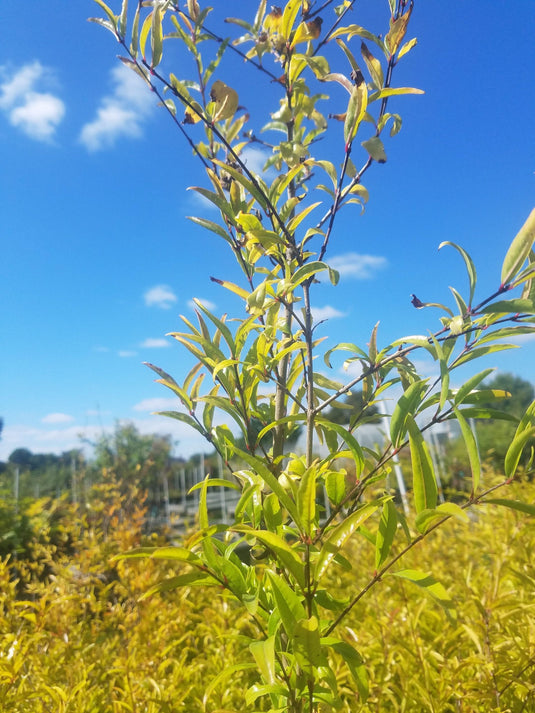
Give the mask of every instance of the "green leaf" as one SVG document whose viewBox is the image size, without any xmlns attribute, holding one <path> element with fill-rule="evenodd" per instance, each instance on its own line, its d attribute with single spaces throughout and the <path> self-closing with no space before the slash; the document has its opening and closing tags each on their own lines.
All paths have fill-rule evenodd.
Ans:
<svg viewBox="0 0 535 713">
<path fill-rule="evenodd" d="M 524 263 L 528 258 L 535 240 L 535 209 L 533 209 L 519 232 L 514 239 L 507 253 L 502 267 L 501 280 L 502 285 L 507 285 L 521 269 Z"/>
<path fill-rule="evenodd" d="M 319 625 L 317 617 L 313 616 L 309 618 L 304 618 L 297 622 L 294 629 L 293 639 L 292 639 L 296 656 L 301 666 L 306 667 L 315 667 L 327 665 L 326 657 L 322 649 L 319 629 Z"/>
<path fill-rule="evenodd" d="M 295 522 L 299 521 L 299 517 L 296 505 L 283 488 L 276 477 L 267 467 L 262 460 L 238 448 L 234 448 L 236 454 L 250 465 L 253 469 L 271 489 L 277 496 L 281 504 L 288 512 Z"/>
<path fill-rule="evenodd" d="M 182 422 L 188 424 L 192 428 L 204 436 L 206 436 L 206 431 L 201 425 L 197 423 L 194 418 L 189 415 L 180 412 L 174 411 L 160 411 L 158 412 L 154 412 L 154 415 L 159 415 L 175 419 Z"/>
<path fill-rule="evenodd" d="M 351 94 L 348 105 L 344 125 L 344 138 L 346 145 L 352 142 L 357 132 L 359 126 L 363 119 L 366 112 L 368 100 L 368 96 L 366 84 L 361 74 L 361 81 L 356 85 L 351 85 Z"/>
<path fill-rule="evenodd" d="M 510 344 L 498 344 L 494 345 L 471 348 L 459 356 L 455 361 L 454 366 L 457 367 L 468 362 L 496 352 L 505 350 L 518 348 L 518 345 Z"/>
<path fill-rule="evenodd" d="M 496 369 L 494 368 L 489 368 L 471 377 L 459 388 L 455 394 L 454 401 L 456 405 L 463 403 L 466 397 L 486 378 Z"/>
<path fill-rule="evenodd" d="M 128 0 L 122 0 L 122 4 L 121 11 L 118 22 L 118 32 L 121 37 L 124 38 L 126 30 L 127 22 L 128 4 Z"/>
<path fill-rule="evenodd" d="M 272 684 L 276 682 L 275 659 L 275 637 L 272 636 L 263 641 L 256 641 L 250 644 L 250 649 L 263 678 L 267 683 Z"/>
<path fill-rule="evenodd" d="M 278 612 L 287 635 L 291 638 L 293 635 L 296 623 L 307 616 L 305 610 L 300 598 L 284 578 L 268 570 L 267 573 L 275 600 Z"/>
<path fill-rule="evenodd" d="M 372 503 L 368 503 L 350 515 L 346 517 L 344 521 L 330 531 L 321 549 L 315 568 L 315 580 L 318 582 L 325 573 L 332 561 L 355 531 L 359 527 L 379 508 L 381 501 Z"/>
<path fill-rule="evenodd" d="M 382 140 L 379 137 L 375 136 L 362 142 L 362 146 L 369 154 L 371 158 L 381 164 L 385 163 L 387 159 L 386 153 L 384 147 Z"/>
<path fill-rule="evenodd" d="M 142 601 L 156 594 L 174 590 L 181 587 L 200 586 L 214 586 L 218 585 L 218 581 L 214 577 L 207 573 L 200 571 L 195 571 L 162 580 L 148 589 L 139 597 L 138 601 Z"/>
<path fill-rule="evenodd" d="M 493 504 L 505 507 L 519 511 L 530 515 L 535 516 L 535 504 L 531 504 L 513 500 L 496 498 L 487 498 L 483 500 L 482 499 L 481 504 Z"/>
<path fill-rule="evenodd" d="M 418 513 L 426 509 L 433 509 L 436 507 L 438 491 L 431 457 L 426 443 L 421 432 L 416 423 L 411 415 L 407 415 L 407 425 L 409 433 L 409 441 L 411 456 L 413 479 L 413 487 L 416 512 Z"/>
<path fill-rule="evenodd" d="M 342 438 L 351 452 L 354 460 L 356 477 L 359 478 L 364 466 L 365 459 L 361 447 L 353 435 L 345 428 L 342 425 L 333 423 L 327 419 L 316 417 L 316 425 L 320 427 L 325 431 L 332 431 Z"/>
<path fill-rule="evenodd" d="M 104 11 L 108 18 L 111 23 L 116 30 L 117 27 L 117 17 L 106 3 L 103 2 L 103 0 L 94 0 L 99 7 Z"/>
<path fill-rule="evenodd" d="M 470 520 L 465 510 L 456 504 L 451 502 L 447 503 L 441 503 L 436 509 L 425 509 L 418 514 L 415 519 L 415 523 L 418 531 L 425 534 L 433 524 L 448 517 L 453 517 L 467 524 Z"/>
<path fill-rule="evenodd" d="M 160 64 L 163 53 L 163 31 L 162 22 L 163 24 L 162 7 L 158 1 L 155 5 L 152 15 L 151 38 L 151 50 L 152 54 L 151 61 L 151 68 L 154 69 Z"/>
<path fill-rule="evenodd" d="M 236 672 L 256 668 L 256 664 L 251 662 L 249 663 L 241 663 L 228 665 L 214 678 L 207 682 L 203 698 L 203 704 L 206 711 L 208 701 L 215 688 Z"/>
<path fill-rule="evenodd" d="M 453 409 L 463 437 L 468 455 L 472 474 L 472 493 L 475 494 L 479 485 L 481 473 L 481 463 L 476 441 L 471 428 L 460 410 L 453 406 Z"/>
<path fill-rule="evenodd" d="M 361 700 L 365 703 L 368 697 L 369 691 L 368 677 L 366 667 L 363 658 L 355 648 L 346 642 L 336 642 L 329 645 L 342 657 L 348 668 L 356 684 Z"/>
<path fill-rule="evenodd" d="M 477 279 L 477 273 L 473 262 L 470 256 L 463 248 L 452 242 L 448 241 L 444 241 L 439 246 L 439 250 L 445 246 L 451 246 L 459 252 L 463 259 L 468 273 L 470 294 L 468 306 L 472 305 Z"/>
<path fill-rule="evenodd" d="M 200 563 L 199 557 L 186 548 L 169 546 L 167 547 L 147 547 L 137 548 L 124 553 L 119 554 L 113 557 L 113 560 L 147 558 L 179 561 L 193 563 Z"/>
<path fill-rule="evenodd" d="M 378 89 L 382 89 L 384 82 L 383 70 L 380 62 L 373 55 L 368 48 L 366 44 L 362 41 L 361 46 L 361 53 L 366 64 L 373 82 Z"/>
<path fill-rule="evenodd" d="M 522 453 L 527 444 L 535 437 L 535 427 L 528 428 L 524 430 L 520 430 L 520 426 L 515 435 L 506 453 L 504 465 L 504 471 L 507 478 L 512 478 L 516 472 Z"/>
<path fill-rule="evenodd" d="M 416 88 L 408 87 L 402 87 L 398 88 L 385 88 L 378 91 L 372 93 L 369 97 L 369 103 L 375 101 L 393 96 L 408 95 L 421 95 L 425 93 L 424 91 Z"/>
<path fill-rule="evenodd" d="M 398 523 L 397 510 L 392 500 L 388 500 L 383 505 L 383 509 L 376 538 L 375 564 L 377 570 L 388 556 L 393 543 Z"/>
<path fill-rule="evenodd" d="M 456 614 L 453 601 L 442 584 L 435 579 L 432 575 L 426 574 L 420 571 L 411 569 L 406 569 L 396 572 L 389 573 L 389 576 L 401 578 L 411 582 L 424 589 L 424 591 L 432 597 L 436 602 L 442 606 L 446 614 L 450 620 L 456 620 Z"/>
<path fill-rule="evenodd" d="M 227 487 L 236 490 L 240 491 L 241 490 L 240 486 L 236 483 L 227 480 L 222 478 L 214 478 L 210 477 L 206 482 L 206 487 Z M 204 481 L 194 485 L 189 489 L 188 493 L 191 493 L 204 487 Z"/>
<path fill-rule="evenodd" d="M 296 286 L 318 273 L 329 269 L 329 267 L 326 263 L 318 261 L 313 261 L 308 263 L 307 263 L 296 270 L 291 279 L 292 285 Z"/>
<path fill-rule="evenodd" d="M 535 311 L 535 305 L 533 301 L 529 299 L 518 298 L 518 299 L 505 300 L 491 303 L 482 308 L 479 313 L 483 314 L 494 313 L 524 313 L 533 314 Z"/>
<path fill-rule="evenodd" d="M 231 529 L 235 531 L 257 539 L 269 548 L 274 554 L 281 564 L 295 579 L 301 588 L 305 589 L 305 575 L 304 564 L 295 550 L 291 548 L 283 538 L 272 532 L 254 529 L 245 525 L 234 525 Z"/>
<path fill-rule="evenodd" d="M 398 400 L 391 418 L 390 425 L 390 435 L 392 442 L 394 448 L 398 448 L 404 440 L 407 429 L 407 420 L 409 416 L 416 413 L 426 391 L 428 387 L 427 379 L 413 382 Z"/>
<path fill-rule="evenodd" d="M 185 216 L 190 220 L 195 223 L 215 233 L 227 241 L 227 242 L 231 242 L 231 239 L 228 234 L 223 227 L 213 221 L 206 219 L 193 216 Z"/>
<path fill-rule="evenodd" d="M 297 492 L 296 499 L 297 508 L 299 515 L 299 524 L 303 533 L 310 538 L 314 536 L 316 525 L 316 490 L 317 468 L 313 465 L 307 469 L 301 478 Z"/>
<path fill-rule="evenodd" d="M 346 493 L 346 486 L 345 473 L 338 471 L 329 471 L 325 478 L 325 488 L 329 499 L 332 504 L 336 506 L 341 503 Z"/>
</svg>

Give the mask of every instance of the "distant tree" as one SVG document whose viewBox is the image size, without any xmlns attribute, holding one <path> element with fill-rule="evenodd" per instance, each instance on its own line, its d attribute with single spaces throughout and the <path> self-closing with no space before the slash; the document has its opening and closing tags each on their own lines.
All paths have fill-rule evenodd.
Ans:
<svg viewBox="0 0 535 713">
<path fill-rule="evenodd" d="M 170 436 L 150 435 L 141 434 L 133 423 L 118 423 L 111 434 L 103 434 L 95 445 L 95 460 L 94 465 L 106 478 L 109 474 L 120 484 L 135 483 L 153 493 L 158 492 L 161 484 L 162 476 L 170 469 L 173 442 Z"/>
<path fill-rule="evenodd" d="M 16 449 L 12 452 L 8 458 L 8 462 L 11 464 L 16 465 L 23 469 L 32 469 L 34 464 L 34 455 L 29 449 L 21 447 Z"/>
</svg>

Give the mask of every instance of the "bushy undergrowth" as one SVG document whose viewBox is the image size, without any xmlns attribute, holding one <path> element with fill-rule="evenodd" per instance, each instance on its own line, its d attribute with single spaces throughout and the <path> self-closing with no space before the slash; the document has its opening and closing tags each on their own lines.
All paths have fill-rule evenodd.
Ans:
<svg viewBox="0 0 535 713">
<path fill-rule="evenodd" d="M 231 601 L 215 595 L 212 588 L 189 587 L 142 599 L 142 595 L 167 572 L 168 564 L 152 560 L 112 561 L 113 554 L 146 542 L 141 535 L 142 508 L 133 508 L 127 519 L 114 507 L 111 490 L 107 508 L 82 512 L 62 503 L 62 521 L 45 516 L 42 505 L 28 512 L 30 523 L 41 522 L 40 541 L 33 550 L 36 560 L 4 559 L 0 565 L 0 710 L 15 713 L 128 713 L 246 711 L 242 693 L 252 681 L 247 680 L 248 647 L 241 647 L 239 633 L 249 634 L 247 620 Z M 402 565 L 433 572 L 456 602 L 448 618 L 441 607 L 417 587 L 396 577 L 386 577 L 353 609 L 341 634 L 365 653 L 370 695 L 363 705 L 342 661 L 335 669 L 346 712 L 421 711 L 463 713 L 494 711 L 518 713 L 535 709 L 535 527 L 523 513 L 502 509 L 490 517 L 489 506 L 478 508 L 469 526 L 453 522 L 432 535 L 423 549 L 414 548 Z M 349 561 L 359 562 L 328 590 L 342 599 L 350 579 L 369 576 L 374 567 L 374 549 L 361 542 L 345 554 Z M 526 486 L 516 484 L 511 495 L 525 501 L 533 499 Z M 69 553 L 58 547 L 58 531 L 69 546 Z M 55 533 L 46 532 L 52 520 Z"/>
</svg>

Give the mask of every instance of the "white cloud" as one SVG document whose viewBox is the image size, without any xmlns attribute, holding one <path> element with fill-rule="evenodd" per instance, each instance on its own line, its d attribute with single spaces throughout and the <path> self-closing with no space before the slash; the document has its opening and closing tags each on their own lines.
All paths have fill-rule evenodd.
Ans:
<svg viewBox="0 0 535 713">
<path fill-rule="evenodd" d="M 50 413 L 41 419 L 41 422 L 47 424 L 52 424 L 67 423 L 71 422 L 76 419 L 72 416 L 67 414 L 61 413 Z"/>
<path fill-rule="evenodd" d="M 140 345 L 141 348 L 165 348 L 170 346 L 170 342 L 164 338 L 146 338 Z"/>
<path fill-rule="evenodd" d="M 126 350 L 122 350 L 118 352 L 118 356 L 122 358 L 129 358 L 137 355 L 137 351 Z"/>
<path fill-rule="evenodd" d="M 209 300 L 200 298 L 196 298 L 205 308 L 212 312 L 216 309 L 216 305 L 212 302 Z M 197 306 L 193 300 L 189 300 L 187 304 L 191 309 L 195 309 L 198 307 Z"/>
<path fill-rule="evenodd" d="M 247 167 L 249 169 L 254 173 L 262 175 L 265 163 L 272 154 L 256 147 L 248 146 L 242 151 L 240 156 Z"/>
<path fill-rule="evenodd" d="M 341 276 L 351 278 L 362 280 L 371 279 L 380 270 L 384 269 L 389 264 L 385 257 L 370 255 L 364 255 L 356 253 L 349 253 L 332 257 L 329 262 L 330 266 L 337 270 Z"/>
<path fill-rule="evenodd" d="M 31 138 L 40 141 L 50 141 L 54 135 L 65 114 L 65 105 L 63 101 L 53 94 L 48 92 L 39 92 L 34 89 L 37 84 L 41 86 L 52 81 L 51 72 L 37 61 L 24 66 L 13 74 L 0 85 L 0 107 L 6 114 L 10 123 Z M 0 69 L 4 76 L 8 73 L 5 67 Z"/>
<path fill-rule="evenodd" d="M 177 302 L 177 297 L 169 286 L 165 285 L 157 285 L 147 290 L 144 294 L 144 301 L 147 306 L 156 306 L 163 309 L 169 309 L 173 303 Z"/>
<path fill-rule="evenodd" d="M 121 64 L 112 70 L 113 91 L 102 98 L 94 119 L 83 126 L 80 135 L 80 140 L 89 151 L 95 151 L 110 147 L 121 137 L 138 138 L 143 135 L 143 125 L 153 109 L 152 95 L 143 80 L 134 72 L 126 66 Z"/>
<path fill-rule="evenodd" d="M 133 410 L 143 412 L 150 412 L 176 409 L 180 404 L 180 403 L 177 397 L 156 397 L 154 398 L 147 398 L 138 403 L 133 406 Z"/>
<path fill-rule="evenodd" d="M 328 319 L 336 318 L 345 316 L 346 314 L 329 305 L 325 305 L 327 306 L 321 307 L 312 308 L 312 315 L 314 323 L 317 323 L 322 321 Z"/>
</svg>

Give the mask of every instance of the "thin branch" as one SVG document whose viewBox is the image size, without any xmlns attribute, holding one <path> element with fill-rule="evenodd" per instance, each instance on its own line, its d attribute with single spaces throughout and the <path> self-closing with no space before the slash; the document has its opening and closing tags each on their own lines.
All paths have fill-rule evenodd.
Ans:
<svg viewBox="0 0 535 713">
<path fill-rule="evenodd" d="M 450 520 L 454 516 L 445 516 L 436 523 L 430 526 L 426 532 L 419 535 L 409 543 L 395 556 L 375 573 L 372 578 L 365 586 L 351 601 L 322 634 L 324 636 L 329 636 L 347 615 L 372 587 L 379 582 L 386 573 L 402 558 L 417 545 L 425 539 L 433 532 Z M 468 500 L 467 502 L 460 506 L 463 510 L 475 505 L 485 504 L 484 498 L 493 492 L 511 483 L 511 479 L 507 479 L 487 489 L 476 498 Z"/>
</svg>

